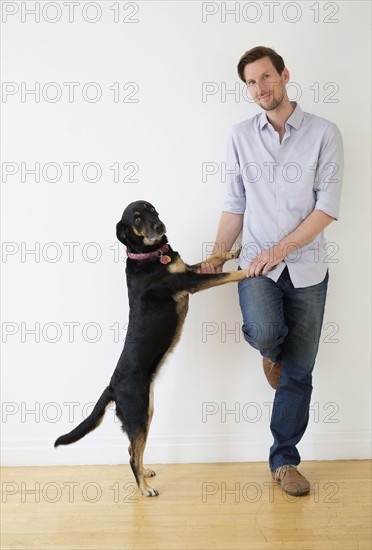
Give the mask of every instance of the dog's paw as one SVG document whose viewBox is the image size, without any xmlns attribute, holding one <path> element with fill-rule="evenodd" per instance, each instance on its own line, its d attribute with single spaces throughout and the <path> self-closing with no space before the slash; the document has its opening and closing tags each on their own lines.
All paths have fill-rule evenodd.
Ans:
<svg viewBox="0 0 372 550">
<path fill-rule="evenodd" d="M 148 485 L 147 489 L 143 490 L 142 493 L 145 497 L 151 497 L 158 496 L 159 494 L 159 493 L 156 489 L 149 486 Z"/>
<path fill-rule="evenodd" d="M 242 248 L 242 246 L 240 245 L 238 245 L 237 248 L 231 251 L 230 252 L 230 259 L 234 259 L 238 258 L 241 252 Z"/>
<path fill-rule="evenodd" d="M 145 471 L 144 469 L 144 477 L 149 478 L 147 477 L 152 477 L 156 476 L 156 472 L 154 470 L 150 469 L 146 469 Z"/>
</svg>

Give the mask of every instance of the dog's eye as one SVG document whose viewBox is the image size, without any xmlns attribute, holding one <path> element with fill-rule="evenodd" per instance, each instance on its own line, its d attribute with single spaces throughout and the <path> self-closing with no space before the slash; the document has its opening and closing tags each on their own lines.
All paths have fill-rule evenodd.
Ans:
<svg viewBox="0 0 372 550">
<path fill-rule="evenodd" d="M 141 217 L 140 216 L 136 216 L 134 219 L 134 221 L 135 225 L 139 225 L 141 221 Z"/>
</svg>

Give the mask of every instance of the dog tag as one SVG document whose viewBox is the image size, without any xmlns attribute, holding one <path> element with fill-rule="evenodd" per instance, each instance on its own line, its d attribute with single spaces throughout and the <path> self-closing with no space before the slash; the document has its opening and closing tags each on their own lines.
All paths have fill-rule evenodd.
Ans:
<svg viewBox="0 0 372 550">
<path fill-rule="evenodd" d="M 167 255 L 162 255 L 160 258 L 160 262 L 163 264 L 169 264 L 167 263 L 171 262 L 171 257 Z"/>
</svg>

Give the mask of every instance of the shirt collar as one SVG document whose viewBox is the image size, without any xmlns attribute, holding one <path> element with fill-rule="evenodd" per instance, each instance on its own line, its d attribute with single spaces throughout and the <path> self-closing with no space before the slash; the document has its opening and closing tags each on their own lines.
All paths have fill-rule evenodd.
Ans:
<svg viewBox="0 0 372 550">
<path fill-rule="evenodd" d="M 287 120 L 286 123 L 290 125 L 297 130 L 300 127 L 304 114 L 297 102 L 291 102 L 291 104 L 294 108 L 293 112 Z M 269 122 L 266 116 L 266 113 L 263 111 L 260 115 L 260 129 L 262 130 L 267 123 Z"/>
</svg>

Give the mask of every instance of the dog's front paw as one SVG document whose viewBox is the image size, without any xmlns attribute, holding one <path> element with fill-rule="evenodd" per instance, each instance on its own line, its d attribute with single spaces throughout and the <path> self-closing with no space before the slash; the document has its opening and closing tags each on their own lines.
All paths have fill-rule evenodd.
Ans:
<svg viewBox="0 0 372 550">
<path fill-rule="evenodd" d="M 238 245 L 237 248 L 231 251 L 230 252 L 230 259 L 234 259 L 238 258 L 241 252 L 242 248 L 242 246 L 240 245 Z"/>
<path fill-rule="evenodd" d="M 154 470 L 150 469 L 146 469 L 145 471 L 144 469 L 144 477 L 149 478 L 147 477 L 152 477 L 156 476 L 156 472 Z"/>
</svg>

